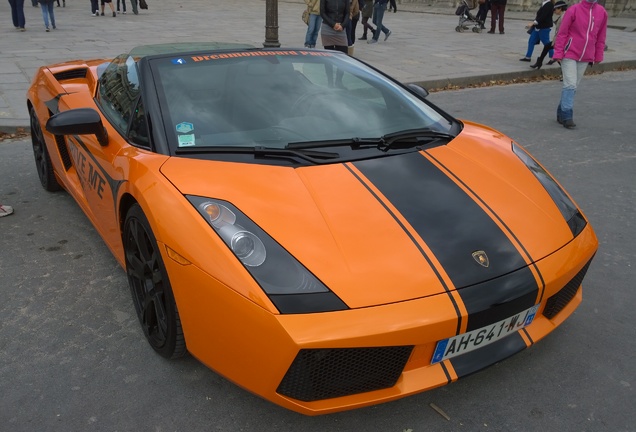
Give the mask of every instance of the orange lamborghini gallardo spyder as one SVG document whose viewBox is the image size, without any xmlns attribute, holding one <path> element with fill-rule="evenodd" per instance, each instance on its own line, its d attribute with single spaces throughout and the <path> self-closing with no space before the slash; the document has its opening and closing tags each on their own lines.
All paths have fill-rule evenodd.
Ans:
<svg viewBox="0 0 636 432">
<path fill-rule="evenodd" d="M 72 195 L 127 273 L 133 301 L 144 335 L 156 353 L 172 359 L 188 352 L 221 375 L 269 401 L 305 414 L 321 414 L 383 402 L 447 384 L 508 357 L 538 342 L 571 315 L 582 300 L 581 284 L 598 245 L 593 229 L 572 199 L 547 171 L 516 142 L 489 127 L 458 120 L 430 103 L 423 88 L 398 82 L 354 58 L 333 51 L 257 48 L 239 44 L 201 44 L 144 45 L 111 60 L 75 61 L 40 68 L 28 93 L 33 149 L 41 186 L 50 191 L 62 188 Z"/>
</svg>

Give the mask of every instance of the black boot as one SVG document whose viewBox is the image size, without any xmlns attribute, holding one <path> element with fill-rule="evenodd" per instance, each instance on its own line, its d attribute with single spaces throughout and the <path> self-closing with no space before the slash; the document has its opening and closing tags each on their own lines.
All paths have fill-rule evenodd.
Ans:
<svg viewBox="0 0 636 432">
<path fill-rule="evenodd" d="M 536 69 L 540 69 L 542 66 L 542 61 L 541 59 L 537 59 L 537 60 L 534 64 L 530 65 L 531 68 Z"/>
</svg>

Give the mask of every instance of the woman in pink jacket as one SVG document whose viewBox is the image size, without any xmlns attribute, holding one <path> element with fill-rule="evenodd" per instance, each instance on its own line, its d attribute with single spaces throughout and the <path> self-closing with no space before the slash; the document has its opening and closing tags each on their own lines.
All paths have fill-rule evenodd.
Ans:
<svg viewBox="0 0 636 432">
<path fill-rule="evenodd" d="M 554 54 L 553 58 L 561 63 L 563 78 L 563 85 L 561 97 L 557 112 L 557 121 L 570 130 L 576 126 L 573 121 L 573 107 L 576 90 L 584 74 L 588 64 L 592 65 L 603 60 L 608 17 L 605 9 L 594 0 L 581 0 L 581 2 L 569 7 L 564 16 L 555 41 Z"/>
</svg>

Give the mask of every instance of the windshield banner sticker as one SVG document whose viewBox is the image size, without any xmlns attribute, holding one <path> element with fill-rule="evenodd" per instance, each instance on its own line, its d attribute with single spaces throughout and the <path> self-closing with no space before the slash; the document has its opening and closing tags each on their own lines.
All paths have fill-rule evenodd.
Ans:
<svg viewBox="0 0 636 432">
<path fill-rule="evenodd" d="M 276 56 L 312 56 L 331 57 L 335 54 L 326 52 L 306 51 L 295 51 L 257 51 L 241 52 L 217 54 L 196 56 L 192 56 L 191 59 L 196 62 L 230 58 L 249 57 Z"/>
</svg>

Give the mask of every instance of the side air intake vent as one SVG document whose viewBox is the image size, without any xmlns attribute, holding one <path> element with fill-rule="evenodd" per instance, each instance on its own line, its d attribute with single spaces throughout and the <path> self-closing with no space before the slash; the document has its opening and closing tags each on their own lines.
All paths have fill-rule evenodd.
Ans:
<svg viewBox="0 0 636 432">
<path fill-rule="evenodd" d="M 53 75 L 58 81 L 62 81 L 74 79 L 81 79 L 86 78 L 87 72 L 87 68 L 82 68 L 80 69 L 75 69 L 57 73 Z"/>
</svg>

